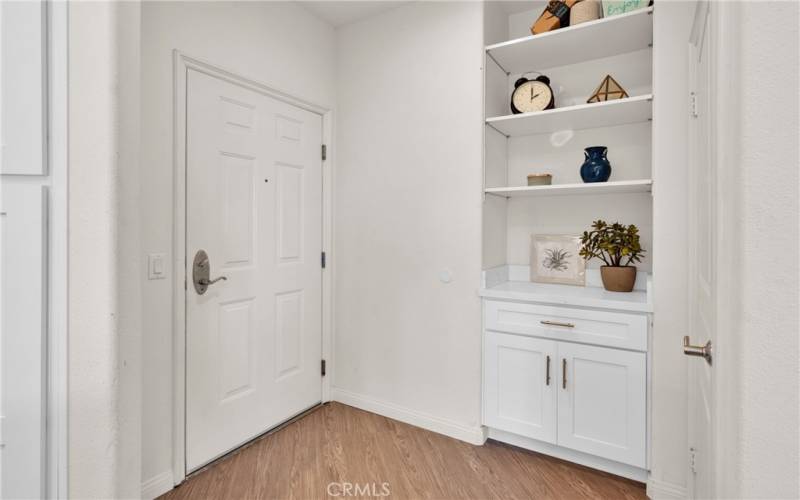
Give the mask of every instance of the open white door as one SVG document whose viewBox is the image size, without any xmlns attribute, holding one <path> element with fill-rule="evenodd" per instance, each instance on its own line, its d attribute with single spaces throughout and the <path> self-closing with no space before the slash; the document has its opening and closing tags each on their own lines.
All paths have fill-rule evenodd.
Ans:
<svg viewBox="0 0 800 500">
<path fill-rule="evenodd" d="M 190 69 L 187 74 L 186 159 L 187 171 L 186 234 L 187 289 L 186 296 L 186 469 L 191 472 L 321 401 L 321 316 L 322 182 L 321 169 L 322 117 L 221 78 Z"/>
<path fill-rule="evenodd" d="M 689 211 L 690 215 L 689 260 L 690 316 L 688 339 L 684 339 L 684 351 L 694 357 L 688 361 L 689 399 L 689 493 L 692 498 L 703 499 L 715 498 L 714 476 L 715 450 L 715 388 L 712 351 L 716 330 L 717 292 L 716 288 L 717 246 L 718 229 L 716 207 L 717 174 L 715 153 L 715 113 L 713 97 L 714 83 L 713 50 L 710 17 L 711 2 L 698 2 L 689 48 L 690 125 L 689 130 Z"/>
</svg>

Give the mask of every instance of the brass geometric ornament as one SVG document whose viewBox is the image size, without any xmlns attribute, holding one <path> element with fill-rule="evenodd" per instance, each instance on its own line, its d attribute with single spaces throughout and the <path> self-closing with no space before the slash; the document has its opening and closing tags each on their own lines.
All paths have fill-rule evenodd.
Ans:
<svg viewBox="0 0 800 500">
<path fill-rule="evenodd" d="M 587 103 L 592 103 L 617 99 L 620 99 L 629 97 L 627 93 L 615 79 L 609 75 L 607 75 L 592 95 L 587 101 Z"/>
</svg>

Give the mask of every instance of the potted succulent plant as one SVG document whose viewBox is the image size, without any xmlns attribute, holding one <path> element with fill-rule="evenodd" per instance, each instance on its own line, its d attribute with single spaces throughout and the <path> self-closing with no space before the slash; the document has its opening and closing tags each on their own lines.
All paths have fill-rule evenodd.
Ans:
<svg viewBox="0 0 800 500">
<path fill-rule="evenodd" d="M 610 225 L 601 219 L 592 223 L 591 231 L 585 231 L 581 238 L 580 256 L 587 261 L 596 258 L 602 261 L 605 265 L 601 266 L 601 275 L 604 287 L 608 291 L 627 292 L 632 291 L 635 283 L 637 268 L 630 264 L 640 262 L 645 251 L 640 244 L 639 229 L 634 225 L 624 225 L 617 222 Z"/>
</svg>

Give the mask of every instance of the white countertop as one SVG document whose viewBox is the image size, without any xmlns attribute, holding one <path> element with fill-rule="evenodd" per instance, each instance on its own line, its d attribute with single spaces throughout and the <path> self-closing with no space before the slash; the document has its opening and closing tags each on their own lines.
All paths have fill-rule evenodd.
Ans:
<svg viewBox="0 0 800 500">
<path fill-rule="evenodd" d="M 598 308 L 622 311 L 641 312 L 648 313 L 653 311 L 652 298 L 648 290 L 652 289 L 650 275 L 643 276 L 646 287 L 637 289 L 631 292 L 610 292 L 599 286 L 577 286 L 554 284 L 546 284 L 512 279 L 520 275 L 512 271 L 510 280 L 495 279 L 483 280 L 488 285 L 479 290 L 479 295 L 484 298 L 528 302 L 536 303 Z"/>
</svg>

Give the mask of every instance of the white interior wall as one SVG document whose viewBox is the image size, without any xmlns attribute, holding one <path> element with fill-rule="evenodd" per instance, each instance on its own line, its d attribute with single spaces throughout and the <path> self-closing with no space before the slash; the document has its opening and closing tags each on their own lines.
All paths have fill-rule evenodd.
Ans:
<svg viewBox="0 0 800 500">
<path fill-rule="evenodd" d="M 69 326 L 68 357 L 68 466 L 69 496 L 76 498 L 133 498 L 139 495 L 141 408 L 139 394 L 141 384 L 139 284 L 138 235 L 138 122 L 139 102 L 138 73 L 139 2 L 70 3 L 69 10 L 69 147 L 68 322 Z"/>
<path fill-rule="evenodd" d="M 482 54 L 483 34 L 482 4 L 475 2 L 415 2 L 338 30 L 338 53 L 335 270 L 335 350 L 334 397 L 355 404 L 390 411 L 395 416 L 473 440 L 480 439 L 481 317 L 479 300 L 481 235 Z M 450 283 L 440 280 L 442 272 L 453 277 Z"/>
<path fill-rule="evenodd" d="M 798 159 L 800 152 L 800 77 L 797 63 L 800 58 L 800 5 L 796 2 L 745 2 L 740 4 L 741 36 L 738 83 L 742 95 L 737 101 L 741 111 L 738 146 L 740 190 L 739 228 L 737 244 L 740 303 L 720 313 L 734 317 L 732 337 L 735 343 L 734 349 L 739 355 L 737 370 L 730 375 L 736 376 L 734 409 L 738 409 L 736 455 L 738 460 L 730 476 L 734 483 L 724 485 L 733 496 L 744 498 L 800 498 L 800 456 L 797 449 L 800 444 L 800 387 L 798 362 L 800 321 L 798 317 L 800 262 L 799 235 L 800 221 Z M 729 463 L 730 457 L 720 457 Z"/>
<path fill-rule="evenodd" d="M 142 65 L 141 168 L 142 188 L 141 193 L 142 259 L 149 253 L 165 253 L 172 258 L 173 182 L 173 115 L 173 80 L 172 49 L 178 49 L 190 55 L 323 106 L 332 106 L 335 99 L 335 36 L 333 28 L 315 17 L 299 5 L 287 2 L 144 2 L 142 6 Z M 142 477 L 145 496 L 153 496 L 172 486 L 172 290 L 173 266 L 167 265 L 167 279 L 147 281 L 145 273 L 141 273 L 143 297 L 142 311 L 144 335 L 143 345 L 144 379 L 142 438 Z"/>
</svg>

